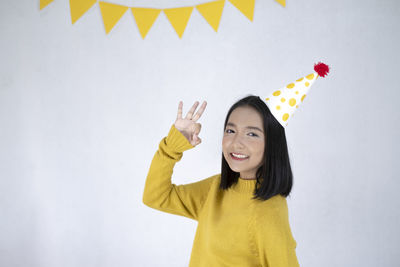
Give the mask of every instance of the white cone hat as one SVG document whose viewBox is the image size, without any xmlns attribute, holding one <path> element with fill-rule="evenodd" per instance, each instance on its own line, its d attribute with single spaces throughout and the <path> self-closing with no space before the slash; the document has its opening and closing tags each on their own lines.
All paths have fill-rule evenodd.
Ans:
<svg viewBox="0 0 400 267">
<path fill-rule="evenodd" d="M 299 105 L 303 102 L 310 88 L 314 82 L 319 76 L 324 77 L 329 71 L 329 66 L 320 62 L 316 64 L 315 63 L 314 68 L 315 72 L 308 75 L 300 78 L 294 82 L 287 85 L 287 86 L 277 90 L 264 99 L 266 103 L 271 112 L 274 116 L 284 128 L 288 125 L 288 120 L 293 116 L 294 112 L 298 109 Z"/>
</svg>

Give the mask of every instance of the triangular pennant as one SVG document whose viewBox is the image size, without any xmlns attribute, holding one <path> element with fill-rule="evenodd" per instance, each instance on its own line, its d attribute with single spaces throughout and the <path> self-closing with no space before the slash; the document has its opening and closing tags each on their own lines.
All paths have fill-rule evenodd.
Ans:
<svg viewBox="0 0 400 267">
<path fill-rule="evenodd" d="M 127 6 L 117 5 L 119 4 L 114 4 L 106 2 L 102 2 L 100 1 L 99 3 L 105 29 L 107 34 L 108 34 L 120 19 L 126 11 L 128 8 Z"/>
<path fill-rule="evenodd" d="M 285 7 L 286 3 L 285 4 L 285 0 L 275 0 L 284 7 Z"/>
<path fill-rule="evenodd" d="M 54 1 L 52 0 L 40 0 L 40 11 L 42 9 L 52 2 Z"/>
<path fill-rule="evenodd" d="M 217 32 L 222 14 L 225 2 L 225 0 L 219 0 L 221 1 L 217 1 L 198 5 L 196 7 L 199 12 L 214 30 Z"/>
<path fill-rule="evenodd" d="M 154 23 L 161 11 L 161 9 L 143 8 L 131 8 L 132 13 L 134 17 L 140 33 L 143 39 L 144 39 L 150 29 Z"/>
<path fill-rule="evenodd" d="M 85 13 L 98 1 L 95 0 L 70 0 L 70 8 L 72 24 L 73 24 Z"/>
<path fill-rule="evenodd" d="M 253 21 L 254 8 L 255 4 L 255 0 L 228 0 L 240 11 L 251 21 Z"/>
<path fill-rule="evenodd" d="M 181 38 L 187 25 L 189 19 L 193 9 L 193 7 L 183 7 L 181 8 L 176 8 L 164 9 L 164 12 L 176 32 L 180 38 Z"/>
</svg>

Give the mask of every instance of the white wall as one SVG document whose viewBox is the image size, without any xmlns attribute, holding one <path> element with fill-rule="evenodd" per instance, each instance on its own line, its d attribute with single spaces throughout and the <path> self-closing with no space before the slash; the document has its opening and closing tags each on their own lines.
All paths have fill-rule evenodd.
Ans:
<svg viewBox="0 0 400 267">
<path fill-rule="evenodd" d="M 142 203 L 142 195 L 149 166 L 159 142 L 167 133 L 175 118 L 179 100 L 184 100 L 184 114 L 195 100 L 209 102 L 202 119 L 202 144 L 187 152 L 175 168 L 172 182 L 179 184 L 193 182 L 218 173 L 220 169 L 223 120 L 229 107 L 237 100 L 250 93 L 263 96 L 312 71 L 313 64 L 321 60 L 332 66 L 328 78 L 318 79 L 286 130 L 295 179 L 292 195 L 288 200 L 292 231 L 298 244 L 297 253 L 300 265 L 309 267 L 360 266 L 393 266 L 397 264 L 400 210 L 398 196 L 399 113 L 398 104 L 400 95 L 398 82 L 400 5 L 398 1 L 348 1 L 288 0 L 286 9 L 271 0 L 256 0 L 254 22 L 250 21 L 227 1 L 218 34 L 212 30 L 195 9 L 182 39 L 178 38 L 162 12 L 145 40 L 141 39 L 131 13 L 127 12 L 109 35 L 105 34 L 98 5 L 89 10 L 77 23 L 71 25 L 68 1 L 56 1 L 40 12 L 38 1 L 8 1 L 0 3 L 0 260 L 0 266 L 66 267 L 75 266 L 188 266 L 196 225 L 195 221 L 150 209 Z M 153 7 L 167 7 L 163 0 L 151 0 Z M 169 6 L 185 6 L 184 0 L 171 2 Z"/>
</svg>

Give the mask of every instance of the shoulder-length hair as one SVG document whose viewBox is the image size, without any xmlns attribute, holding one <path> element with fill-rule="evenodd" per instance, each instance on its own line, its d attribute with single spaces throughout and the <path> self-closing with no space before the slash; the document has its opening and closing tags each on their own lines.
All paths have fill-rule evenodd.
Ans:
<svg viewBox="0 0 400 267">
<path fill-rule="evenodd" d="M 253 108 L 261 115 L 263 122 L 265 145 L 264 149 L 263 164 L 258 169 L 256 173 L 256 182 L 253 199 L 267 200 L 272 197 L 279 194 L 286 197 L 290 194 L 293 183 L 293 177 L 289 157 L 284 127 L 273 116 L 265 102 L 261 100 L 258 96 L 248 95 L 234 104 L 229 110 L 226 117 L 224 125 L 224 131 L 225 133 L 227 123 L 231 113 L 238 107 L 249 107 Z M 232 170 L 225 159 L 223 152 L 222 155 L 221 178 L 219 189 L 226 190 L 238 182 L 240 173 Z"/>
</svg>

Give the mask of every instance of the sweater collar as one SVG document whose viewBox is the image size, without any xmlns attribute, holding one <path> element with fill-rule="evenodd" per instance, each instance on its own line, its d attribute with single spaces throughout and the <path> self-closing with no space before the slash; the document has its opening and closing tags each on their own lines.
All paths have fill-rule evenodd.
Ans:
<svg viewBox="0 0 400 267">
<path fill-rule="evenodd" d="M 237 183 L 232 185 L 232 189 L 237 192 L 239 193 L 248 195 L 249 194 L 253 194 L 253 193 L 255 189 L 256 181 L 258 180 L 254 179 L 243 179 L 239 177 Z"/>
</svg>

